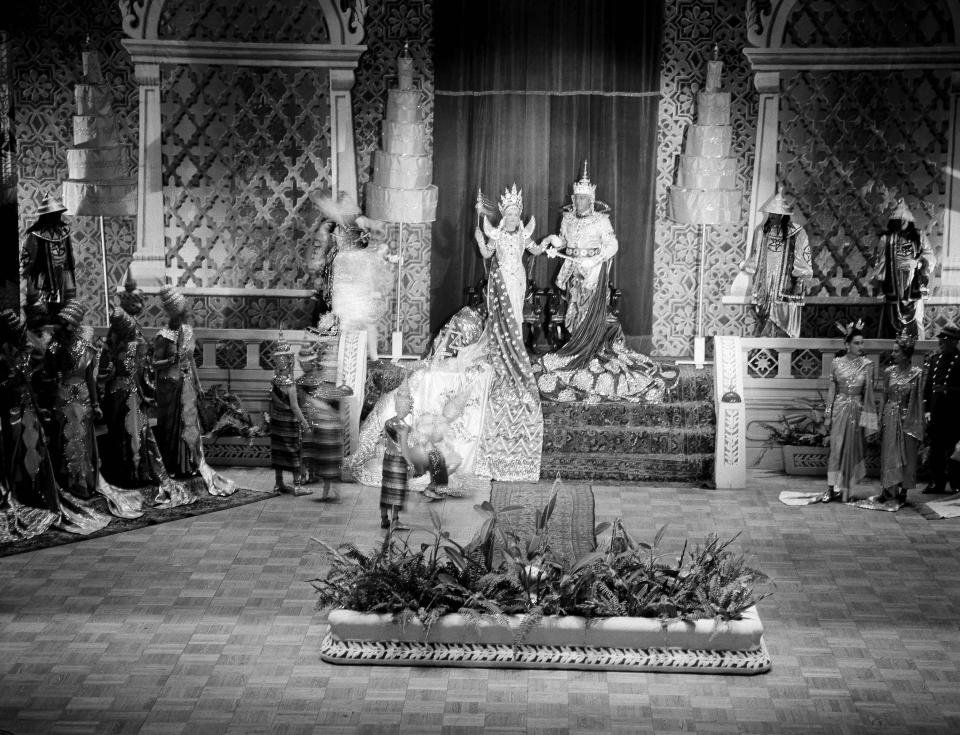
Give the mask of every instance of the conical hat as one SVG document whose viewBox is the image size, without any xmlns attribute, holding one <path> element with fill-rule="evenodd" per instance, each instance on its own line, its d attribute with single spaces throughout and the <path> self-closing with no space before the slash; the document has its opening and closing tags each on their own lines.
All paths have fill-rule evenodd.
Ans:
<svg viewBox="0 0 960 735">
<path fill-rule="evenodd" d="M 786 201 L 778 187 L 776 193 L 761 206 L 761 211 L 771 214 L 792 215 L 792 208 Z"/>
<path fill-rule="evenodd" d="M 160 296 L 163 309 L 169 315 L 173 315 L 181 313 L 186 310 L 186 298 L 173 285 L 164 285 L 161 289 Z"/>
<path fill-rule="evenodd" d="M 53 196 L 49 196 L 44 199 L 37 211 L 37 216 L 67 211 L 67 209 L 57 197 Z"/>
<path fill-rule="evenodd" d="M 909 208 L 906 204 L 904 198 L 899 198 L 896 207 L 890 218 L 892 220 L 898 220 L 908 222 L 915 222 L 915 218 Z"/>
</svg>

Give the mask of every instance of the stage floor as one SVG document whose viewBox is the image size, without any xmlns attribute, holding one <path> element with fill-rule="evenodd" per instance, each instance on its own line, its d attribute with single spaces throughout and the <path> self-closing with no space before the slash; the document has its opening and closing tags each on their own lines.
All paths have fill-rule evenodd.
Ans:
<svg viewBox="0 0 960 735">
<path fill-rule="evenodd" d="M 769 674 L 751 677 L 504 670 L 423 669 L 331 666 L 320 661 L 317 650 L 326 628 L 308 581 L 320 571 L 321 557 L 310 537 L 368 547 L 380 538 L 377 489 L 340 484 L 343 501 L 337 505 L 285 496 L 250 505 L 98 539 L 0 559 L 0 728 L 16 733 L 124 733 L 204 735 L 215 733 L 655 733 L 960 733 L 960 519 L 929 521 L 909 507 L 897 513 L 863 511 L 838 504 L 788 508 L 776 499 L 782 489 L 817 490 L 824 480 L 753 473 L 746 491 L 593 483 L 598 523 L 621 515 L 635 536 L 648 539 L 666 523 L 665 548 L 678 551 L 683 539 L 743 532 L 737 545 L 771 576 L 773 596 L 758 605 L 774 667 Z M 456 539 L 468 539 L 480 519 L 471 507 L 480 497 L 433 503 Z M 246 486 L 272 487 L 271 471 L 224 470 Z M 426 506 L 414 495 L 403 518 L 413 524 L 426 517 Z"/>
</svg>

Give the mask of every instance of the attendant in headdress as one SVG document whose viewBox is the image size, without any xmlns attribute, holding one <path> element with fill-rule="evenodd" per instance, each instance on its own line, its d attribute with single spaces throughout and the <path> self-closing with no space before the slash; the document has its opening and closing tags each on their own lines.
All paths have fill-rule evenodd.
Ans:
<svg viewBox="0 0 960 735">
<path fill-rule="evenodd" d="M 884 297 L 878 336 L 882 338 L 892 337 L 905 331 L 917 339 L 924 339 L 924 311 L 923 300 L 928 291 L 929 280 L 937 260 L 924 234 L 916 228 L 914 217 L 904 200 L 900 199 L 888 222 L 887 230 L 881 235 L 881 247 L 872 277 Z"/>
<path fill-rule="evenodd" d="M 400 525 L 399 513 L 404 510 L 408 491 L 408 462 L 405 456 L 406 450 L 406 441 L 411 427 L 405 421 L 412 411 L 412 400 L 405 382 L 394 394 L 394 403 L 396 415 L 386 421 L 383 429 L 385 448 L 382 465 L 382 474 L 380 504 L 381 527 L 386 529 L 392 526 L 394 530 L 404 530 L 407 528 Z"/>
<path fill-rule="evenodd" d="M 152 486 L 161 501 L 178 493 L 166 469 L 152 428 L 155 423 L 155 384 L 148 344 L 144 338 L 135 317 L 141 312 L 144 304 L 143 295 L 129 278 L 124 290 L 119 295 L 120 308 L 114 310 L 100 360 L 98 374 L 103 412 L 107 429 L 105 444 L 111 448 L 110 460 L 103 463 L 102 472 L 110 482 L 126 487 Z"/>
<path fill-rule="evenodd" d="M 960 462 L 955 459 L 960 456 L 957 450 L 960 439 L 960 352 L 957 347 L 960 340 L 960 329 L 948 325 L 938 333 L 939 351 L 928 359 L 923 393 L 925 417 L 930 445 L 929 466 L 931 481 L 924 490 L 924 494 L 941 494 L 947 492 L 946 486 L 948 479 L 953 492 L 960 492 Z"/>
<path fill-rule="evenodd" d="M 153 366 L 157 376 L 156 397 L 157 424 L 154 432 L 166 469 L 175 478 L 201 476 L 208 492 L 213 495 L 226 496 L 236 491 L 236 484 L 211 470 L 204 457 L 197 402 L 200 386 L 194 357 L 195 339 L 186 299 L 174 286 L 166 285 L 161 290 L 161 301 L 168 318 L 168 326 L 158 331 L 153 344 Z"/>
<path fill-rule="evenodd" d="M 50 446 L 58 481 L 61 487 L 80 499 L 91 499 L 96 491 L 99 469 L 95 423 L 102 418 L 95 381 L 95 369 L 97 354 L 92 327 L 82 324 L 87 310 L 78 301 L 70 301 L 61 310 L 59 316 L 61 324 L 47 350 L 44 369 L 46 375 L 56 386 L 51 423 Z"/>
<path fill-rule="evenodd" d="M 299 485 L 302 470 L 301 457 L 301 434 L 310 427 L 298 403 L 297 388 L 293 378 L 294 355 L 291 346 L 284 341 L 282 331 L 273 354 L 275 372 L 269 399 L 269 420 L 271 444 L 271 462 L 276 476 L 275 491 L 299 496 L 311 494 L 310 490 Z M 291 472 L 293 485 L 286 485 L 283 480 L 283 471 Z"/>
<path fill-rule="evenodd" d="M 916 482 L 918 448 L 923 435 L 922 369 L 912 365 L 915 341 L 910 334 L 902 334 L 897 339 L 891 357 L 891 364 L 883 371 L 883 395 L 881 401 L 881 478 L 882 493 L 879 498 L 880 502 L 895 500 L 901 503 L 906 502 L 907 492 L 914 487 Z"/>
<path fill-rule="evenodd" d="M 323 480 L 323 493 L 320 500 L 338 502 L 340 497 L 333 483 L 341 478 L 341 466 L 343 458 L 344 428 L 340 411 L 340 401 L 353 393 L 348 387 L 335 385 L 322 379 L 318 364 L 320 356 L 317 350 L 318 345 L 302 349 L 298 356 L 304 374 L 296 380 L 298 402 L 307 423 L 302 435 L 301 452 L 304 473 L 308 482 Z"/>
<path fill-rule="evenodd" d="M 46 197 L 37 211 L 37 221 L 27 230 L 27 238 L 21 254 L 22 269 L 29 288 L 37 291 L 43 302 L 49 305 L 50 314 L 54 315 L 70 300 L 76 297 L 75 267 L 69 228 L 61 219 L 66 208 L 56 197 Z"/>
<path fill-rule="evenodd" d="M 752 302 L 757 318 L 756 335 L 783 335 L 799 339 L 806 282 L 813 274 L 810 244 L 806 233 L 802 227 L 792 220 L 792 210 L 779 189 L 760 209 L 766 216 L 755 232 L 752 244 L 740 268 L 752 278 Z"/>
<path fill-rule="evenodd" d="M 59 494 L 31 386 L 31 371 L 39 366 L 42 352 L 38 345 L 32 345 L 22 319 L 13 310 L 5 310 L 0 315 L 0 542 L 6 543 L 36 537 L 44 532 L 60 518 Z"/>
<path fill-rule="evenodd" d="M 845 502 L 850 499 L 851 490 L 865 475 L 865 431 L 871 434 L 878 432 L 878 418 L 873 394 L 874 366 L 870 359 L 863 354 L 863 323 L 859 321 L 840 327 L 844 333 L 845 352 L 834 358 L 831 365 L 827 405 L 823 419 L 830 432 L 830 452 L 828 462 L 828 489 L 821 498 L 822 503 L 841 499 Z"/>
</svg>

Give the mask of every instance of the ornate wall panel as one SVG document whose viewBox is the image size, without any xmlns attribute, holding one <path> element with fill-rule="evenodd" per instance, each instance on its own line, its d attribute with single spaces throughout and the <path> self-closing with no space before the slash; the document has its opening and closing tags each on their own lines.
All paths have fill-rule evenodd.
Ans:
<svg viewBox="0 0 960 735">
<path fill-rule="evenodd" d="M 159 20 L 158 33 L 160 38 L 274 43 L 279 39 L 292 43 L 329 43 L 329 33 L 319 3 L 300 0 L 256 0 L 252 2 L 239 2 L 235 0 L 166 0 Z"/>
<path fill-rule="evenodd" d="M 684 131 L 694 119 L 695 93 L 704 83 L 706 63 L 714 43 L 719 44 L 724 67 L 724 89 L 732 92 L 731 117 L 733 128 L 732 154 L 738 158 L 738 186 L 749 193 L 752 175 L 758 95 L 752 86 L 748 62 L 740 51 L 747 43 L 743 2 L 732 0 L 672 0 L 666 3 L 662 66 L 662 94 L 659 111 L 656 222 L 656 249 L 654 258 L 653 351 L 659 355 L 690 355 L 696 327 L 698 228 L 675 223 L 668 218 L 668 186 L 674 182 L 676 158 L 682 149 Z M 737 272 L 737 266 L 744 253 L 747 212 L 739 224 L 707 227 L 704 291 L 706 334 L 740 334 L 752 329 L 752 316 L 742 307 L 721 305 L 721 294 Z"/>
<path fill-rule="evenodd" d="M 81 77 L 81 52 L 84 39 L 89 35 L 100 57 L 105 83 L 111 87 L 121 138 L 129 147 L 129 168 L 132 175 L 136 168 L 136 147 L 138 98 L 129 57 L 119 43 L 121 19 L 116 0 L 89 0 L 83 3 L 37 0 L 32 4 L 32 12 L 22 11 L 30 25 L 11 35 L 13 61 L 12 68 L 16 134 L 20 241 L 24 240 L 26 229 L 34 222 L 37 208 L 46 195 L 60 196 L 60 183 L 66 176 L 66 149 L 72 145 L 72 116 L 74 112 L 74 85 Z M 105 323 L 101 269 L 99 218 L 79 216 L 70 218 L 77 272 L 78 296 L 89 309 L 92 323 Z M 135 242 L 135 220 L 131 218 L 104 218 L 108 273 L 111 291 L 122 279 Z"/>
<path fill-rule="evenodd" d="M 324 69 L 183 65 L 163 68 L 162 98 L 165 231 L 168 259 L 178 270 L 178 285 L 274 288 L 308 288 L 307 244 L 314 241 L 321 216 L 311 196 L 330 187 L 329 77 Z"/>
<path fill-rule="evenodd" d="M 795 199 L 795 211 L 805 220 L 813 254 L 814 281 L 821 287 L 809 293 L 822 296 L 872 296 L 868 274 L 881 232 L 898 197 L 904 197 L 917 219 L 917 227 L 925 230 L 935 251 L 941 249 L 950 106 L 950 73 L 946 71 L 912 70 L 889 72 L 803 72 L 784 77 L 781 97 L 779 170 L 787 192 Z"/>
<path fill-rule="evenodd" d="M 923 0 L 919 2 L 899 2 L 895 0 L 802 0 L 794 6 L 787 24 L 783 45 L 799 47 L 879 47 L 948 45 L 954 43 L 952 18 L 946 4 L 938 0 Z"/>
</svg>

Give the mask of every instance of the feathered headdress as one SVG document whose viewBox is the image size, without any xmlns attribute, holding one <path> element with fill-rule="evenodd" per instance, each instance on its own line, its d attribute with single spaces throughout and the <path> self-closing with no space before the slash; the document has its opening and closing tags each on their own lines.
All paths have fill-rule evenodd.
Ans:
<svg viewBox="0 0 960 735">
<path fill-rule="evenodd" d="M 852 321 L 845 324 L 841 322 L 834 322 L 839 331 L 846 337 L 852 332 L 855 331 L 862 333 L 864 328 L 864 323 L 862 319 L 857 319 L 856 322 Z"/>
</svg>

